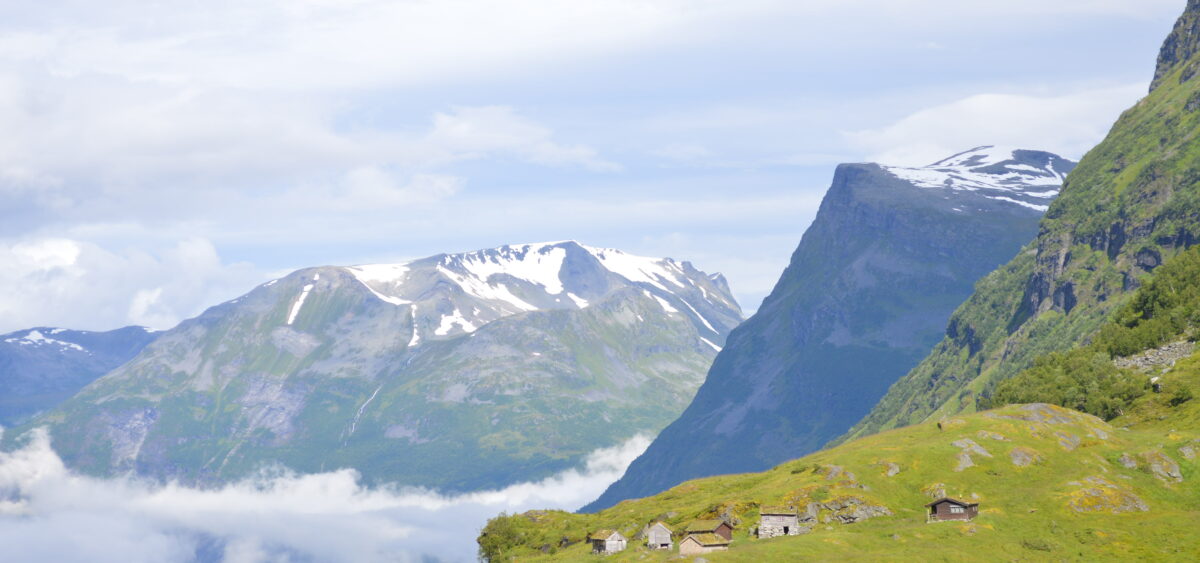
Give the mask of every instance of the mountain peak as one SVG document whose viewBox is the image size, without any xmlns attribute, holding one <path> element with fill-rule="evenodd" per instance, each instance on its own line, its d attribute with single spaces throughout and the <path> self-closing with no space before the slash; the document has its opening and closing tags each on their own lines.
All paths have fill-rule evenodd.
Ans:
<svg viewBox="0 0 1200 563">
<path fill-rule="evenodd" d="M 723 277 L 713 278 L 687 264 L 668 258 L 643 257 L 608 248 L 591 247 L 571 240 L 567 241 L 508 245 L 462 253 L 442 254 L 405 263 L 362 265 L 343 268 L 379 299 L 392 305 L 410 307 L 414 321 L 412 346 L 428 339 L 447 338 L 472 332 L 490 322 L 513 315 L 542 310 L 581 310 L 603 301 L 615 292 L 633 289 L 660 304 L 665 311 L 687 315 L 710 343 L 722 331 L 715 327 L 740 321 L 740 311 Z"/>
<path fill-rule="evenodd" d="M 1161 48 L 1153 81 L 1150 88 L 1151 92 L 1155 91 L 1177 68 L 1188 63 L 1200 49 L 1200 0 L 1189 0 L 1184 12 L 1177 21 L 1173 30 L 1164 42 Z M 1180 76 L 1180 83 L 1187 81 L 1197 73 L 1197 65 L 1193 64 L 1186 67 Z"/>
<path fill-rule="evenodd" d="M 924 167 L 882 166 L 887 172 L 920 188 L 942 188 L 957 191 L 972 191 L 994 200 L 1005 201 L 1040 211 L 1045 211 L 1050 201 L 1057 196 L 1066 176 L 1074 168 L 1075 163 L 1053 153 L 1042 151 L 987 145 L 970 149 Z"/>
</svg>

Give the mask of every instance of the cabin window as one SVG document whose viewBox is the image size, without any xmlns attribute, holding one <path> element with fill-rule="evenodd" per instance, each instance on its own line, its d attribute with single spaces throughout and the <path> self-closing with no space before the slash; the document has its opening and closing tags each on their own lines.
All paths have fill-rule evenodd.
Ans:
<svg viewBox="0 0 1200 563">
<path fill-rule="evenodd" d="M 960 514 L 964 513 L 964 508 L 960 506 L 951 506 L 950 509 L 950 513 L 955 514 Z"/>
</svg>

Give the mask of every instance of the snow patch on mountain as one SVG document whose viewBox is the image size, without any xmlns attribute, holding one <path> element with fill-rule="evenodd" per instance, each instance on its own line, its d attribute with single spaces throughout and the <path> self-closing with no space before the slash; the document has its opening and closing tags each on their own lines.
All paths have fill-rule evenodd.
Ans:
<svg viewBox="0 0 1200 563">
<path fill-rule="evenodd" d="M 542 245 L 524 245 L 513 247 L 503 247 L 494 251 L 480 251 L 460 256 L 447 256 L 444 260 L 447 266 L 456 265 L 477 279 L 486 280 L 496 274 L 504 274 L 542 286 L 552 295 L 561 294 L 564 289 L 560 275 L 567 251 L 562 246 Z"/>
<path fill-rule="evenodd" d="M 287 325 L 292 325 L 309 294 L 315 286 L 312 284 L 306 284 L 303 288 L 301 293 L 298 298 L 294 303 L 290 311 L 289 316 L 287 321 Z"/>
<path fill-rule="evenodd" d="M 377 289 L 385 284 L 396 284 L 402 282 L 405 276 L 410 270 L 407 264 L 377 264 L 375 265 L 364 265 L 349 267 L 345 269 L 377 297 L 381 300 L 394 305 L 406 305 L 412 302 L 398 296 L 383 292 Z"/>
<path fill-rule="evenodd" d="M 644 291 L 645 295 L 653 299 L 668 313 L 679 313 L 679 310 L 674 307 L 667 301 L 659 296 L 655 295 L 648 291 Z"/>
<path fill-rule="evenodd" d="M 470 333 L 478 329 L 474 324 L 467 320 L 458 309 L 455 309 L 451 315 L 443 316 L 438 327 L 433 333 L 439 336 L 447 336 L 453 328 L 457 325 L 463 332 Z"/>
<path fill-rule="evenodd" d="M 458 273 L 439 264 L 437 271 L 455 283 L 470 295 L 488 301 L 498 301 L 510 305 L 520 311 L 536 311 L 538 307 L 529 303 L 514 295 L 506 284 L 493 282 L 486 278 L 481 279 L 473 275 Z"/>
<path fill-rule="evenodd" d="M 44 333 L 37 329 L 28 331 L 23 337 L 13 337 L 5 339 L 4 342 L 24 346 L 56 346 L 63 350 L 73 350 L 79 352 L 88 352 L 85 348 L 77 344 L 47 337 Z M 47 332 L 52 335 L 60 334 L 67 329 L 54 329 Z"/>
<path fill-rule="evenodd" d="M 971 191 L 993 200 L 1008 202 L 1044 212 L 1053 198 L 1057 196 L 1071 165 L 1067 160 L 1047 152 L 1026 150 L 1009 147 L 983 146 L 953 156 L 925 167 L 915 168 L 888 166 L 882 167 L 896 177 L 922 188 L 946 188 L 957 191 Z"/>
<path fill-rule="evenodd" d="M 601 262 L 606 269 L 631 281 L 647 283 L 665 291 L 672 291 L 662 282 L 667 282 L 678 287 L 686 286 L 675 272 L 682 274 L 682 271 L 674 261 L 669 259 L 659 259 L 630 255 L 616 249 L 603 249 L 584 247 Z"/>
<path fill-rule="evenodd" d="M 380 300 L 398 306 L 410 306 L 414 329 L 410 347 L 430 338 L 449 337 L 473 333 L 485 325 L 502 318 L 534 311 L 588 308 L 616 289 L 631 287 L 639 289 L 670 313 L 679 313 L 685 306 L 699 333 L 720 333 L 718 317 L 706 318 L 702 311 L 723 310 L 732 305 L 723 296 L 724 278 L 717 274 L 709 275 L 668 258 L 653 258 L 631 255 L 616 249 L 591 247 L 569 241 L 513 245 L 459 254 L 446 254 L 399 264 L 376 264 L 343 268 Z"/>
</svg>

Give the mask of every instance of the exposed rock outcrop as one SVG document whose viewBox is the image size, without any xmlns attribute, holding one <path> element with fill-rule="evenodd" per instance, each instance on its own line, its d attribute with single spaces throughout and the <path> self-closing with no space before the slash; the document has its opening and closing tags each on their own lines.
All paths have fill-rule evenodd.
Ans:
<svg viewBox="0 0 1200 563">
<path fill-rule="evenodd" d="M 1147 503 L 1127 489 L 1098 476 L 1086 478 L 1083 482 L 1071 482 L 1067 484 L 1078 488 L 1068 493 L 1068 507 L 1077 512 L 1099 512 L 1118 513 L 1140 511 L 1146 511 L 1150 509 Z"/>
</svg>

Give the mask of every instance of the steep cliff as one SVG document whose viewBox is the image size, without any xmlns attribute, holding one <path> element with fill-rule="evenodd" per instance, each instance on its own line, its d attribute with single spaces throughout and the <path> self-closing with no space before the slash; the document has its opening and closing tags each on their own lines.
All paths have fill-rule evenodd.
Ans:
<svg viewBox="0 0 1200 563">
<path fill-rule="evenodd" d="M 1084 157 L 1041 222 L 1038 238 L 1012 262 L 985 278 L 974 295 L 952 316 L 945 338 L 929 357 L 896 384 L 864 420 L 846 436 L 855 437 L 948 414 L 975 410 L 979 399 L 990 394 L 995 385 L 1031 365 L 1035 357 L 1082 344 L 1154 269 L 1171 257 L 1200 240 L 1200 77 L 1195 76 L 1200 64 L 1200 1 L 1191 0 L 1171 35 L 1164 43 L 1151 93 L 1121 116 L 1105 140 Z"/>
<path fill-rule="evenodd" d="M 816 450 L 861 418 L 894 382 L 925 356 L 941 337 L 946 319 L 970 292 L 975 281 L 1009 259 L 1036 234 L 1036 223 L 1074 163 L 1046 152 L 980 147 L 923 168 L 885 167 L 873 164 L 841 165 L 815 219 L 777 285 L 755 316 L 734 331 L 692 404 L 601 498 L 583 510 L 598 510 L 625 499 L 651 495 L 694 477 L 760 470 Z"/>
</svg>

